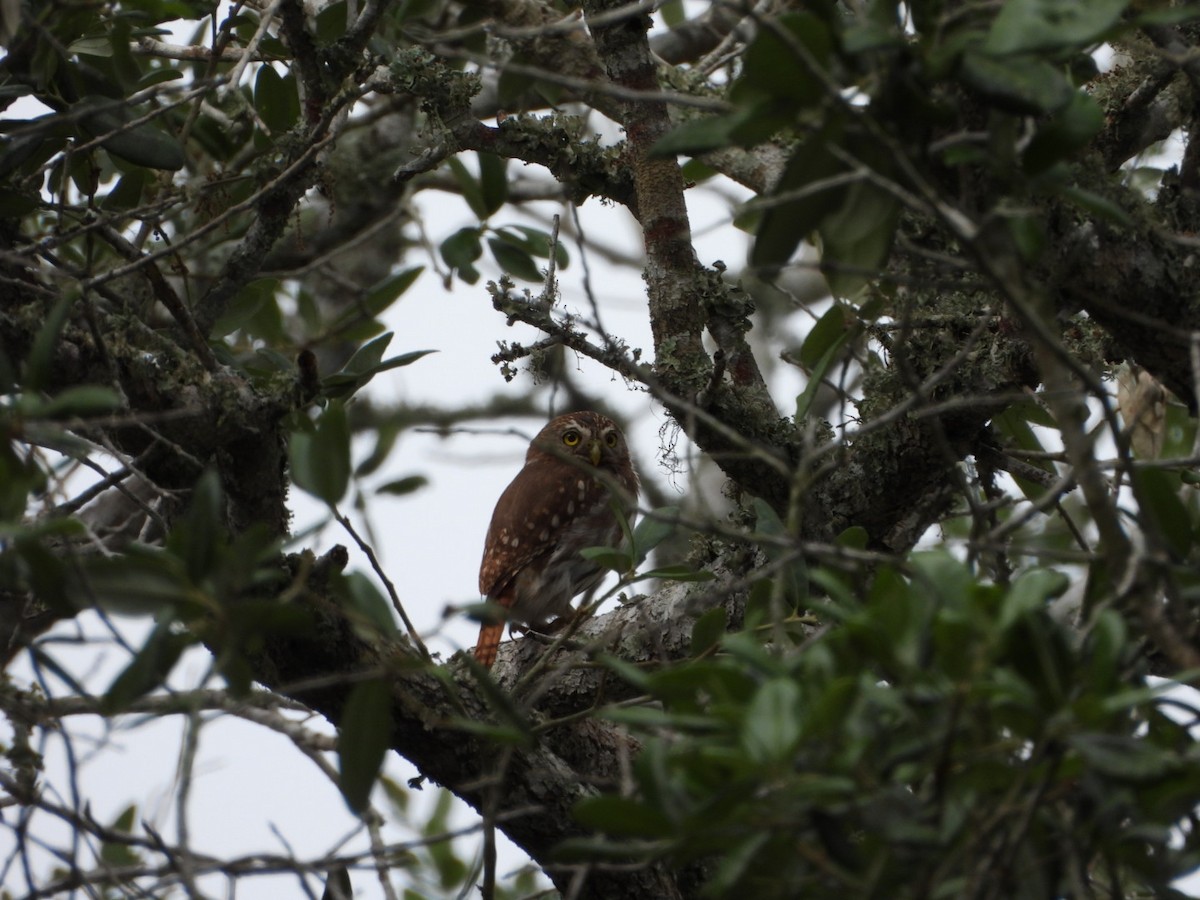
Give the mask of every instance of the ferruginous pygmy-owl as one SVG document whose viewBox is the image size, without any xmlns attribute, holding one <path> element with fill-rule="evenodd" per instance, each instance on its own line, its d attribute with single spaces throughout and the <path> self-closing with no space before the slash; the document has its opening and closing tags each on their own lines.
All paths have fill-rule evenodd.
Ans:
<svg viewBox="0 0 1200 900">
<path fill-rule="evenodd" d="M 606 480 L 621 487 L 616 506 L 628 517 L 634 513 L 639 484 L 623 434 L 612 420 L 594 412 L 577 412 L 556 417 L 541 430 L 529 447 L 524 466 L 497 501 L 487 535 L 478 584 L 487 601 L 507 607 L 507 619 L 540 630 L 556 619 L 573 615 L 571 599 L 596 587 L 604 577 L 605 569 L 580 555 L 581 548 L 619 545 L 623 533 Z M 495 661 L 504 626 L 502 622 L 482 625 L 474 656 L 481 664 L 490 668 Z"/>
</svg>

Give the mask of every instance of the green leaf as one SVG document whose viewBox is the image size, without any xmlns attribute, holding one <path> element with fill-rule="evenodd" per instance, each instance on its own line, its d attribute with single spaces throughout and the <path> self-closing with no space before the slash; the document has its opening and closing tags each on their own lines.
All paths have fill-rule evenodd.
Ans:
<svg viewBox="0 0 1200 900">
<path fill-rule="evenodd" d="M 1013 583 L 1006 595 L 996 626 L 1001 631 L 1007 630 L 1017 619 L 1046 608 L 1048 601 L 1063 594 L 1070 585 L 1070 579 L 1062 573 L 1047 569 L 1032 569 L 1021 573 Z"/>
<path fill-rule="evenodd" d="M 843 172 L 844 166 L 829 150 L 829 146 L 842 142 L 842 128 L 835 120 L 799 145 L 793 152 L 773 193 L 774 197 L 786 197 L 791 193 L 807 189 L 800 197 L 775 203 L 763 211 L 751 256 L 751 264 L 769 269 L 785 264 L 796 248 L 817 226 L 824 217 L 842 204 L 847 189 L 847 185 L 817 186 L 821 182 Z"/>
<path fill-rule="evenodd" d="M 28 192 L 12 190 L 7 188 L 0 188 L 0 218 L 19 219 L 24 217 L 38 209 L 42 202 L 40 197 Z"/>
<path fill-rule="evenodd" d="M 274 278 L 260 278 L 252 281 L 243 286 L 228 303 L 223 313 L 214 325 L 210 337 L 224 337 L 246 324 L 269 302 L 273 303 L 280 284 L 279 280 Z"/>
<path fill-rule="evenodd" d="M 457 231 L 443 241 L 440 247 L 440 252 L 445 263 L 453 269 L 468 273 L 475 272 L 472 264 L 482 256 L 482 248 L 480 238 L 480 229 L 472 227 L 466 227 Z"/>
<path fill-rule="evenodd" d="M 754 864 L 760 853 L 773 837 L 772 830 L 764 829 L 746 837 L 721 853 L 714 861 L 717 865 L 712 877 L 705 887 L 710 896 L 736 896 L 743 878 L 752 872 Z"/>
<path fill-rule="evenodd" d="M 322 389 L 325 396 L 339 398 L 347 397 L 363 387 L 377 374 L 392 369 L 409 365 L 435 350 L 412 351 L 383 361 L 382 356 L 393 336 L 393 332 L 387 332 L 361 346 L 340 371 L 323 379 Z"/>
<path fill-rule="evenodd" d="M 145 168 L 137 168 L 121 177 L 116 184 L 105 197 L 100 206 L 107 211 L 127 211 L 140 205 L 143 191 L 150 180 L 149 174 Z"/>
<path fill-rule="evenodd" d="M 112 37 L 103 35 L 86 36 L 73 41 L 67 48 L 67 53 L 101 57 L 111 57 L 113 53 Z"/>
<path fill-rule="evenodd" d="M 805 110 L 826 96 L 826 90 L 821 79 L 812 69 L 826 70 L 832 53 L 833 40 L 828 27 L 816 16 L 807 12 L 785 14 L 759 28 L 755 38 L 746 50 L 743 60 L 743 73 L 731 90 L 731 100 L 740 105 L 757 97 L 765 96 L 784 101 L 795 110 Z"/>
<path fill-rule="evenodd" d="M 120 408 L 122 402 L 120 396 L 111 388 L 95 385 L 81 385 L 68 388 L 44 403 L 38 403 L 31 416 L 51 420 L 84 417 L 111 412 Z"/>
<path fill-rule="evenodd" d="M 1151 742 L 1124 735 L 1096 733 L 1068 734 L 1067 741 L 1094 770 L 1107 777 L 1124 782 L 1144 782 L 1160 778 L 1177 768 L 1177 764 L 1170 754 L 1154 746 Z"/>
<path fill-rule="evenodd" d="M 1031 452 L 1044 452 L 1044 448 L 1030 424 L 1027 415 L 1032 414 L 1041 415 L 1042 408 L 1032 403 L 1020 403 L 1011 406 L 993 418 L 993 424 L 997 431 L 1011 442 L 1018 449 Z M 1047 489 L 1040 484 L 1018 476 L 1013 476 L 1016 483 L 1026 497 L 1031 500 L 1037 500 L 1045 494 Z M 1053 464 L 1045 460 L 1028 460 L 1031 465 L 1054 476 L 1055 472 Z M 1038 423 L 1053 427 L 1053 421 L 1048 419 Z"/>
<path fill-rule="evenodd" d="M 780 583 L 784 602 L 794 610 L 808 597 L 808 578 L 807 567 L 802 556 L 796 556 L 780 567 L 775 577 Z M 769 538 L 792 538 L 787 529 L 770 505 L 760 498 L 754 498 L 751 505 L 756 517 L 756 532 Z M 776 540 L 762 542 L 763 551 L 772 562 L 778 562 L 795 553 L 794 548 L 779 544 Z"/>
<path fill-rule="evenodd" d="M 834 342 L 827 347 L 820 359 L 812 370 L 804 390 L 797 398 L 795 416 L 794 420 L 798 423 L 803 421 L 808 414 L 812 403 L 827 373 L 839 355 L 843 346 L 857 330 L 844 329 Z"/>
<path fill-rule="evenodd" d="M 374 473 L 386 460 L 394 446 L 400 431 L 400 427 L 396 421 L 384 421 L 379 424 L 375 431 L 375 447 L 367 458 L 358 464 L 355 471 L 355 477 L 362 478 Z"/>
<path fill-rule="evenodd" d="M 519 102 L 523 95 L 534 86 L 536 79 L 526 70 L 517 71 L 517 67 L 526 67 L 536 64 L 528 55 L 518 51 L 511 56 L 501 70 L 497 86 L 498 99 L 503 106 L 511 108 L 512 104 Z"/>
<path fill-rule="evenodd" d="M 430 350 L 410 351 L 410 352 L 389 358 L 361 372 L 349 372 L 344 370 L 322 380 L 322 392 L 327 398 L 345 398 L 356 392 L 372 380 L 376 375 L 389 370 L 410 365 L 425 356 L 438 351 Z M 382 336 L 390 338 L 390 334 Z"/>
<path fill-rule="evenodd" d="M 6 559 L 0 553 L 0 562 L 16 563 L 15 572 L 7 573 L 7 583 L 10 587 L 19 585 L 22 590 L 31 588 L 35 597 L 50 609 L 66 618 L 73 617 L 79 610 L 68 600 L 68 563 L 55 554 L 41 541 L 35 529 L 14 525 L 1 529 L 0 536 L 7 545 L 11 540 L 17 554 Z M 23 502 L 17 510 L 16 515 L 25 510 Z M 0 474 L 4 474 L 4 466 L 0 463 Z M 6 484 L 5 488 L 10 491 L 14 485 Z M 76 529 L 82 528 L 81 523 L 75 522 Z"/>
<path fill-rule="evenodd" d="M 1132 219 L 1129 215 L 1121 206 L 1105 197 L 1088 190 L 1072 185 L 1068 185 L 1059 189 L 1059 193 L 1081 209 L 1113 224 L 1124 227 L 1128 227 L 1134 224 Z"/>
<path fill-rule="evenodd" d="M 1181 561 L 1187 559 L 1192 545 L 1191 516 L 1178 495 L 1179 478 L 1159 469 L 1140 468 L 1134 471 L 1133 482 L 1140 509 L 1142 515 L 1149 517 L 1165 540 L 1175 558 Z"/>
<path fill-rule="evenodd" d="M 801 700 L 800 689 L 792 679 L 784 677 L 772 679 L 764 683 L 756 693 L 747 710 L 741 735 L 743 745 L 752 758 L 761 763 L 776 763 L 788 760 L 799 741 L 801 733 L 799 712 Z"/>
<path fill-rule="evenodd" d="M 943 548 L 914 554 L 911 559 L 911 564 L 915 574 L 917 583 L 921 588 L 922 599 L 927 597 L 952 607 L 961 606 L 970 596 L 975 580 L 969 568 Z"/>
<path fill-rule="evenodd" d="M 73 155 L 67 162 L 67 166 L 72 182 L 81 195 L 91 198 L 97 193 L 99 185 L 98 177 L 99 171 L 93 155 L 86 153 Z"/>
<path fill-rule="evenodd" d="M 686 20 L 686 12 L 684 6 L 683 0 L 667 0 L 659 5 L 658 10 L 668 28 L 674 29 L 683 24 Z"/>
<path fill-rule="evenodd" d="M 343 710 L 339 730 L 338 748 L 339 762 L 339 787 L 348 806 L 356 814 L 362 814 L 368 808 L 371 790 L 381 769 L 391 736 L 392 724 L 391 720 L 392 698 L 390 686 L 382 679 L 369 679 L 358 684 L 351 690 Z"/>
<path fill-rule="evenodd" d="M 385 483 L 376 489 L 376 493 L 397 496 L 402 496 L 416 491 L 428 485 L 428 480 L 425 476 L 417 475 L 412 475 Z"/>
<path fill-rule="evenodd" d="M 603 567 L 622 574 L 628 572 L 633 566 L 632 558 L 627 552 L 607 547 L 587 547 L 580 550 L 580 556 L 598 563 Z"/>
<path fill-rule="evenodd" d="M 667 506 L 652 510 L 649 514 L 642 516 L 637 525 L 633 530 L 633 554 L 635 565 L 646 559 L 650 552 L 678 529 L 679 507 Z"/>
<path fill-rule="evenodd" d="M 717 171 L 698 159 L 692 159 L 683 164 L 681 171 L 686 184 L 695 185 L 704 183 L 717 176 Z"/>
<path fill-rule="evenodd" d="M 72 306 L 72 299 L 69 293 L 64 293 L 50 310 L 34 338 L 33 344 L 26 358 L 22 381 L 25 388 L 31 392 L 43 390 L 49 384 L 55 346 Z"/>
<path fill-rule="evenodd" d="M 481 184 L 469 171 L 459 158 L 453 157 L 446 163 L 458 184 L 463 197 L 472 211 L 481 221 L 485 221 L 491 215 L 484 198 Z M 445 252 L 443 247 L 443 257 Z M 445 260 L 450 263 L 449 259 Z"/>
<path fill-rule="evenodd" d="M 1017 619 L 1004 635 L 1004 658 L 1012 668 L 1035 693 L 1036 704 L 1027 704 L 1027 708 L 1041 716 L 1059 710 L 1067 700 L 1067 694 L 1078 681 L 1075 669 L 1076 657 L 1072 654 L 1064 634 L 1045 613 L 1032 613 Z"/>
<path fill-rule="evenodd" d="M 1140 28 L 1149 25 L 1175 25 L 1193 21 L 1200 18 L 1200 5 L 1194 4 L 1186 4 L 1177 6 L 1165 6 L 1155 9 L 1138 10 L 1136 15 L 1131 20 L 1134 25 Z"/>
<path fill-rule="evenodd" d="M 639 572 L 631 578 L 627 579 L 627 583 L 633 583 L 649 579 L 657 579 L 681 582 L 695 582 L 713 580 L 715 577 L 713 573 L 706 570 L 698 570 L 686 563 L 680 563 L 658 567 L 643 572 Z"/>
<path fill-rule="evenodd" d="M 718 606 L 708 611 L 695 620 L 692 631 L 690 646 L 690 655 L 695 658 L 716 645 L 727 630 L 727 616 L 724 608 Z"/>
<path fill-rule="evenodd" d="M 370 289 L 362 305 L 370 316 L 377 316 L 387 309 L 412 286 L 424 270 L 424 266 L 418 266 L 405 269 L 386 277 Z"/>
<path fill-rule="evenodd" d="M 106 715 L 112 715 L 124 711 L 136 700 L 160 686 L 171 672 L 183 651 L 193 641 L 188 634 L 176 631 L 174 622 L 169 620 L 157 624 L 143 646 L 135 655 L 133 659 L 112 683 L 101 699 L 101 708 Z"/>
<path fill-rule="evenodd" d="M 1112 700 L 1112 693 L 1119 689 L 1119 671 L 1128 643 L 1128 630 L 1122 615 L 1114 609 L 1101 609 L 1092 617 L 1086 640 L 1085 663 L 1090 674 L 1089 683 L 1108 693 L 1108 701 Z"/>
<path fill-rule="evenodd" d="M 495 233 L 498 238 L 539 259 L 550 259 L 551 235 L 544 231 L 526 226 L 509 224 L 496 229 Z M 555 262 L 559 269 L 567 269 L 569 262 L 569 255 L 561 240 L 555 246 Z"/>
<path fill-rule="evenodd" d="M 322 44 L 332 44 L 344 35 L 347 27 L 349 4 L 344 0 L 338 0 L 325 6 L 317 13 L 315 33 L 318 39 Z"/>
<path fill-rule="evenodd" d="M 1036 115 L 1059 110 L 1069 104 L 1076 91 L 1059 69 L 1042 59 L 1030 56 L 997 58 L 978 52 L 968 51 L 962 56 L 961 73 L 963 82 L 1000 109 L 1024 115 Z"/>
<path fill-rule="evenodd" d="M 355 383 L 364 375 L 375 370 L 381 363 L 384 354 L 394 335 L 389 331 L 363 344 L 350 358 L 339 372 L 325 379 L 326 384 L 340 385 Z"/>
<path fill-rule="evenodd" d="M 11 138 L 0 144 L 0 177 L 5 177 L 19 169 L 28 174 L 46 164 L 65 144 L 73 135 L 67 124 L 52 113 L 30 120 L 4 120 L 4 124 L 9 127 L 23 126 L 29 129 L 28 133 Z M 52 190 L 56 189 L 56 184 L 52 182 L 47 186 Z"/>
<path fill-rule="evenodd" d="M 1039 174 L 1061 160 L 1066 159 L 1089 143 L 1104 126 L 1104 114 L 1097 102 L 1091 97 L 1081 92 L 1076 92 L 1069 103 L 1048 122 L 1041 125 L 1022 156 L 1023 167 L 1030 174 Z"/>
<path fill-rule="evenodd" d="M 348 339 L 361 339 L 383 331 L 383 327 L 373 320 L 388 308 L 415 283 L 424 270 L 424 266 L 415 266 L 386 277 L 371 288 L 361 304 L 349 304 L 345 311 L 339 315 L 332 326 L 332 330 L 340 332 Z M 315 330 L 319 321 L 319 313 L 314 304 L 301 308 L 309 310 L 306 319 Z M 364 328 L 369 329 L 373 326 L 375 330 L 366 334 L 358 333 Z M 311 298 L 301 294 L 311 304 Z M 363 324 L 364 316 L 370 320 Z"/>
<path fill-rule="evenodd" d="M 376 587 L 373 581 L 361 572 L 351 572 L 339 581 L 339 594 L 352 618 L 356 624 L 366 624 L 370 630 L 385 637 L 392 637 L 398 633 L 391 606 Z"/>
<path fill-rule="evenodd" d="M 653 157 L 670 157 L 680 154 L 695 156 L 737 144 L 748 145 L 767 136 L 749 126 L 767 124 L 774 131 L 784 123 L 779 118 L 763 114 L 763 108 L 770 104 L 742 106 L 726 114 L 696 118 L 675 127 L 656 142 L 650 150 Z"/>
<path fill-rule="evenodd" d="M 486 214 L 483 218 L 489 217 L 503 207 L 508 197 L 507 161 L 498 155 L 479 151 L 477 155 L 480 169 L 480 199 Z"/>
<path fill-rule="evenodd" d="M 349 426 L 343 403 L 331 401 L 317 422 L 313 432 L 298 431 L 293 433 L 289 449 L 289 458 L 294 482 L 305 491 L 332 505 L 340 501 L 348 486 L 351 471 L 350 440 Z"/>
<path fill-rule="evenodd" d="M 1054 50 L 1064 48 L 1083 49 L 1104 39 L 1107 32 L 1119 23 L 1122 15 L 1129 4 L 1128 0 L 1004 0 L 983 44 L 983 50 L 989 54 L 1002 55 Z"/>
<path fill-rule="evenodd" d="M 805 371 L 811 372 L 828 353 L 831 348 L 842 346 L 853 322 L 846 308 L 842 303 L 835 301 L 810 330 L 801 347 L 799 354 L 799 360 Z"/>
<path fill-rule="evenodd" d="M 74 108 L 82 113 L 79 122 L 88 139 L 102 138 L 101 144 L 109 153 L 135 165 L 156 169 L 173 171 L 182 168 L 187 163 L 183 145 L 173 136 L 161 130 L 151 121 L 132 127 L 127 124 L 135 119 L 135 113 L 126 106 L 116 104 L 110 98 L 93 96 L 80 99 Z"/>
<path fill-rule="evenodd" d="M 200 583 L 218 565 L 221 549 L 227 544 L 228 536 L 224 521 L 224 498 L 219 476 L 215 470 L 207 469 L 194 486 L 187 510 L 176 522 L 167 541 L 167 549 L 183 561 L 188 576 L 193 583 Z"/>
<path fill-rule="evenodd" d="M 448 897 L 459 893 L 458 889 L 464 882 L 468 873 L 468 866 L 455 852 L 453 842 L 442 839 L 442 835 L 451 828 L 449 819 L 452 798 L 448 790 L 440 790 L 437 805 L 422 829 L 424 836 L 430 839 L 426 843 L 426 849 L 437 873 L 441 896 Z"/>
<path fill-rule="evenodd" d="M 838 535 L 835 542 L 837 546 L 858 550 L 866 550 L 869 543 L 869 532 L 861 526 L 850 526 Z"/>
<path fill-rule="evenodd" d="M 845 298 L 853 295 L 874 278 L 877 271 L 882 269 L 890 254 L 900 213 L 900 204 L 894 195 L 868 180 L 860 180 L 851 185 L 842 204 L 825 218 L 818 227 L 822 257 L 822 272 L 835 296 Z M 879 172 L 885 179 L 891 177 L 888 171 Z"/>
<path fill-rule="evenodd" d="M 543 280 L 544 276 L 529 254 L 507 242 L 496 238 L 489 238 L 487 242 L 490 250 L 497 263 L 504 272 L 520 279 L 537 283 Z"/>
<path fill-rule="evenodd" d="M 849 621 L 846 626 L 854 641 L 858 652 L 878 661 L 885 669 L 889 678 L 907 677 L 920 666 L 927 646 L 936 597 L 949 594 L 957 582 L 942 584 L 936 575 L 917 585 L 910 584 L 893 569 L 884 567 L 879 570 L 871 586 L 866 609 Z"/>
<path fill-rule="evenodd" d="M 259 116 L 272 132 L 277 134 L 288 131 L 300 118 L 300 105 L 297 87 L 294 76 L 281 76 L 270 64 L 260 66 L 256 77 L 254 91 L 254 106 Z"/>
<path fill-rule="evenodd" d="M 134 86 L 133 92 L 139 92 L 147 88 L 170 81 L 183 79 L 185 75 L 183 71 L 173 68 L 160 68 L 151 70 L 142 75 Z M 171 34 L 167 31 L 162 31 L 161 34 Z"/>
<path fill-rule="evenodd" d="M 577 803 L 573 811 L 576 819 L 589 828 L 611 834 L 628 836 L 657 837 L 671 833 L 671 824 L 661 811 L 640 800 L 612 795 L 602 795 L 583 799 Z"/>
<path fill-rule="evenodd" d="M 348 870 L 343 864 L 330 871 L 320 900 L 354 900 L 353 888 Z"/>
<path fill-rule="evenodd" d="M 514 726 L 499 725 L 467 719 L 455 719 L 450 723 L 453 728 L 486 738 L 489 743 L 519 747 L 528 747 L 533 745 L 528 732 Z"/>
<path fill-rule="evenodd" d="M 67 598 L 78 609 L 85 609 L 95 605 L 111 613 L 135 616 L 155 614 L 187 601 L 191 588 L 177 558 L 160 551 L 133 544 L 120 556 L 88 558 L 71 571 L 65 585 Z"/>
<path fill-rule="evenodd" d="M 849 23 L 841 35 L 841 51 L 853 58 L 877 49 L 902 47 L 908 42 L 896 17 L 897 6 L 891 3 L 871 2 L 865 7 L 873 13 L 870 17 L 856 16 L 857 21 Z"/>
<path fill-rule="evenodd" d="M 1003 220 L 1023 261 L 1030 264 L 1037 263 L 1046 247 L 1046 234 L 1042 218 L 1038 215 L 1023 211 L 1014 211 L 1004 216 Z"/>
<path fill-rule="evenodd" d="M 99 859 L 108 866 L 115 867 L 132 866 L 141 864 L 143 860 L 137 851 L 129 844 L 116 840 L 105 840 L 100 847 Z M 133 834 L 137 811 L 137 805 L 131 804 L 124 809 L 113 821 L 109 826 L 108 831 L 115 834 Z"/>
</svg>

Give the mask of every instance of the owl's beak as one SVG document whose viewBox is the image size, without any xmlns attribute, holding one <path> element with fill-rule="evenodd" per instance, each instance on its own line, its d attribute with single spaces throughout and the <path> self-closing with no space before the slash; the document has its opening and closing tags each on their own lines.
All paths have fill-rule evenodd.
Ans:
<svg viewBox="0 0 1200 900">
<path fill-rule="evenodd" d="M 593 466 L 598 466 L 602 455 L 602 447 L 599 441 L 597 439 L 591 443 L 589 450 L 589 456 Z"/>
</svg>

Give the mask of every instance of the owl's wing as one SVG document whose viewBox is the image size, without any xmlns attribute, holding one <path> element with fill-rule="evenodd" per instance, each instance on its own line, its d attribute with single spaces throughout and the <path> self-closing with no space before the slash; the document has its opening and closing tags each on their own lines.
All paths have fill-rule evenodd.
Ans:
<svg viewBox="0 0 1200 900">
<path fill-rule="evenodd" d="M 541 557 L 552 552 L 559 529 L 566 520 L 565 506 L 568 487 L 572 487 L 582 474 L 574 467 L 554 460 L 545 461 L 535 460 L 523 467 L 498 500 L 488 531 L 479 576 L 479 590 L 485 597 L 503 603 L 505 592 L 518 573 Z"/>
<path fill-rule="evenodd" d="M 523 467 L 498 500 L 488 531 L 479 577 L 480 592 L 491 602 L 510 608 L 515 600 L 514 584 L 519 575 L 529 568 L 545 564 L 559 546 L 562 534 L 576 516 L 590 509 L 595 484 L 586 469 L 562 460 L 547 457 L 532 459 Z M 494 663 L 503 631 L 503 623 L 482 625 L 474 654 L 479 663 L 488 668 Z"/>
<path fill-rule="evenodd" d="M 539 523 L 544 517 L 548 523 L 552 515 L 544 512 L 545 498 L 556 496 L 558 491 L 555 469 L 562 468 L 534 461 L 526 464 L 502 494 L 493 513 L 486 539 L 479 577 L 479 588 L 484 597 L 507 608 L 514 603 L 513 584 L 519 572 L 553 551 L 552 537 Z M 474 658 L 485 668 L 491 668 L 495 661 L 503 634 L 504 622 L 482 624 L 474 651 Z M 545 531 L 546 539 L 538 540 Z"/>
</svg>

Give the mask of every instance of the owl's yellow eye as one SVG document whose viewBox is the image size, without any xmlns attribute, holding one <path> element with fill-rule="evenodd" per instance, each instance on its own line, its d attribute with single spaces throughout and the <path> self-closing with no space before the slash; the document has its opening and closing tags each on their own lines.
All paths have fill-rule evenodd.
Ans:
<svg viewBox="0 0 1200 900">
<path fill-rule="evenodd" d="M 569 447 L 574 447 L 580 443 L 580 435 L 578 431 L 570 430 L 563 434 L 562 439 L 564 444 Z"/>
<path fill-rule="evenodd" d="M 605 434 L 605 442 L 608 447 L 613 448 L 617 447 L 618 439 L 616 433 L 612 431 Z"/>
</svg>

